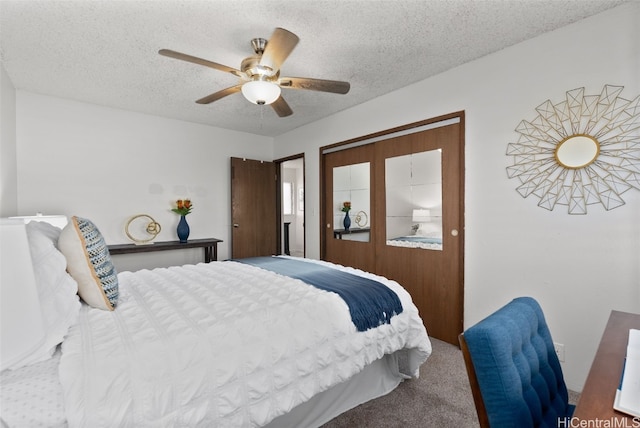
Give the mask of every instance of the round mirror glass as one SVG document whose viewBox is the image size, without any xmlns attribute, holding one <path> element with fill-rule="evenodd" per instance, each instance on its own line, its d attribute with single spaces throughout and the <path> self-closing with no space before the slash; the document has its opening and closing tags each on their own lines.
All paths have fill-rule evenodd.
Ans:
<svg viewBox="0 0 640 428">
<path fill-rule="evenodd" d="M 585 167 L 595 161 L 599 153 L 600 148 L 597 140 L 591 136 L 585 135 L 576 135 L 570 137 L 559 143 L 556 149 L 556 159 L 563 167 L 576 169 Z"/>
</svg>

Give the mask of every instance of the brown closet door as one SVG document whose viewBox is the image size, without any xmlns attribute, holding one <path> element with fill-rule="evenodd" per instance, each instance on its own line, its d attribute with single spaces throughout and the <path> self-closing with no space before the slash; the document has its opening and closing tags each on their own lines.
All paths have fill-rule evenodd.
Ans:
<svg viewBox="0 0 640 428">
<path fill-rule="evenodd" d="M 237 158 L 231 158 L 232 240 L 232 258 L 240 258 L 272 255 L 277 253 L 278 236 L 277 227 L 276 192 L 277 188 L 275 164 L 270 162 Z"/>
<path fill-rule="evenodd" d="M 455 113 L 348 141 L 329 148 L 335 150 L 342 144 L 349 144 L 373 138 L 377 140 L 366 145 L 322 155 L 323 162 L 322 195 L 323 217 L 321 245 L 321 257 L 326 260 L 341 264 L 354 266 L 396 280 L 408 290 L 419 311 L 430 336 L 458 346 L 457 335 L 463 331 L 464 293 L 464 112 Z M 435 150 L 441 150 L 442 230 L 442 250 L 400 247 L 387 245 L 387 229 L 385 163 L 387 158 Z M 359 163 L 371 160 L 372 171 L 371 218 L 371 241 L 366 243 L 356 242 L 341 242 L 333 237 L 332 221 L 338 202 L 333 200 L 333 167 Z M 422 127 L 432 128 L 405 135 L 382 139 L 385 135 Z M 429 208 L 415 205 L 414 209 Z"/>
<path fill-rule="evenodd" d="M 364 163 L 369 163 L 369 207 L 365 209 L 369 227 L 371 223 L 372 215 L 371 211 L 375 205 L 373 190 L 373 161 L 374 149 L 372 144 L 351 149 L 335 152 L 324 155 L 324 174 L 325 179 L 323 192 L 324 222 L 323 230 L 325 249 L 323 259 L 339 264 L 353 267 L 372 272 L 375 270 L 375 254 L 373 240 L 370 232 L 366 232 L 349 234 L 345 233 L 340 234 L 333 232 L 343 230 L 342 219 L 344 215 L 338 209 L 347 197 L 343 197 L 338 200 L 334 199 L 334 168 L 356 165 L 360 165 Z M 352 221 L 352 229 L 359 229 L 354 219 L 361 207 L 355 206 L 349 215 Z"/>
<path fill-rule="evenodd" d="M 374 226 L 375 230 L 374 239 L 376 243 L 376 267 L 375 272 L 397 281 L 408 290 L 418 308 L 429 335 L 452 344 L 458 344 L 457 335 L 463 331 L 463 237 L 464 233 L 463 184 L 463 141 L 461 137 L 461 123 L 454 124 L 394 138 L 376 143 L 375 190 L 376 207 Z M 385 162 L 387 158 L 433 150 L 441 150 L 442 186 L 442 250 L 398 247 L 387 245 L 385 217 L 386 198 L 385 185 Z"/>
</svg>

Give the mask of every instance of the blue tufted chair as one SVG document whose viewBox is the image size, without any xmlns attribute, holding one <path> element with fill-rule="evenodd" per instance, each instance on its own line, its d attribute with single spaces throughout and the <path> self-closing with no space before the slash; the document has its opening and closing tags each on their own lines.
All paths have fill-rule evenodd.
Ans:
<svg viewBox="0 0 640 428">
<path fill-rule="evenodd" d="M 514 300 L 461 334 L 459 338 L 481 427 L 499 428 L 548 427 L 567 426 L 575 406 L 568 404 L 568 393 L 562 372 L 542 310 L 534 298 L 522 297 Z"/>
</svg>

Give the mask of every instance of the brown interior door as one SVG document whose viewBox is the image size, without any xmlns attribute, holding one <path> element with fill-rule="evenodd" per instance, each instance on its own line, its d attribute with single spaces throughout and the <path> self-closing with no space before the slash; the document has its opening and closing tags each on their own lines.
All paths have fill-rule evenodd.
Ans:
<svg viewBox="0 0 640 428">
<path fill-rule="evenodd" d="M 376 272 L 389 278 L 396 280 L 408 290 L 418 308 L 429 335 L 452 344 L 458 345 L 458 336 L 463 330 L 463 306 L 464 298 L 463 275 L 463 176 L 461 123 L 450 125 L 390 139 L 376 144 L 376 194 L 377 206 L 374 238 L 376 242 Z M 442 250 L 434 250 L 398 247 L 387 245 L 386 239 L 385 214 L 386 196 L 384 180 L 385 176 L 385 160 L 390 157 L 432 150 L 441 150 L 442 186 Z"/>
<path fill-rule="evenodd" d="M 240 258 L 272 255 L 277 254 L 278 237 L 277 224 L 277 184 L 275 163 L 263 161 L 238 158 L 231 157 L 231 195 L 232 217 L 232 258 Z"/>
<path fill-rule="evenodd" d="M 334 200 L 334 184 L 333 179 L 334 169 L 355 164 L 369 163 L 369 175 L 371 184 L 369 190 L 370 207 L 367 221 L 371 220 L 371 211 L 375 205 L 374 195 L 372 187 L 373 183 L 373 164 L 374 149 L 373 145 L 366 145 L 347 150 L 339 151 L 325 155 L 324 162 L 325 190 L 323 195 L 324 199 L 324 224 L 325 260 L 344 265 L 353 267 L 372 272 L 375 270 L 375 256 L 374 245 L 370 232 L 358 234 L 348 234 L 338 235 L 335 231 L 345 228 L 341 222 L 342 214 L 335 216 L 344 200 Z M 351 214 L 353 230 L 359 228 L 355 223 L 355 217 L 359 208 L 355 207 Z M 349 238 L 360 239 L 353 240 Z"/>
</svg>

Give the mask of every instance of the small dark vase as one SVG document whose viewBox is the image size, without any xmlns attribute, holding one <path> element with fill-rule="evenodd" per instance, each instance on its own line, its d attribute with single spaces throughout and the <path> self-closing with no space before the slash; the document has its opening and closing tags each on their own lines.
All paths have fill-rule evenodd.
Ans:
<svg viewBox="0 0 640 428">
<path fill-rule="evenodd" d="M 344 229 L 345 231 L 349 231 L 351 224 L 351 220 L 349 216 L 349 212 L 347 211 L 346 210 L 345 215 L 343 222 Z"/>
<path fill-rule="evenodd" d="M 177 229 L 177 234 L 180 242 L 182 243 L 186 243 L 189 236 L 190 230 L 190 228 L 186 220 L 186 216 L 182 215 L 178 224 Z"/>
</svg>

